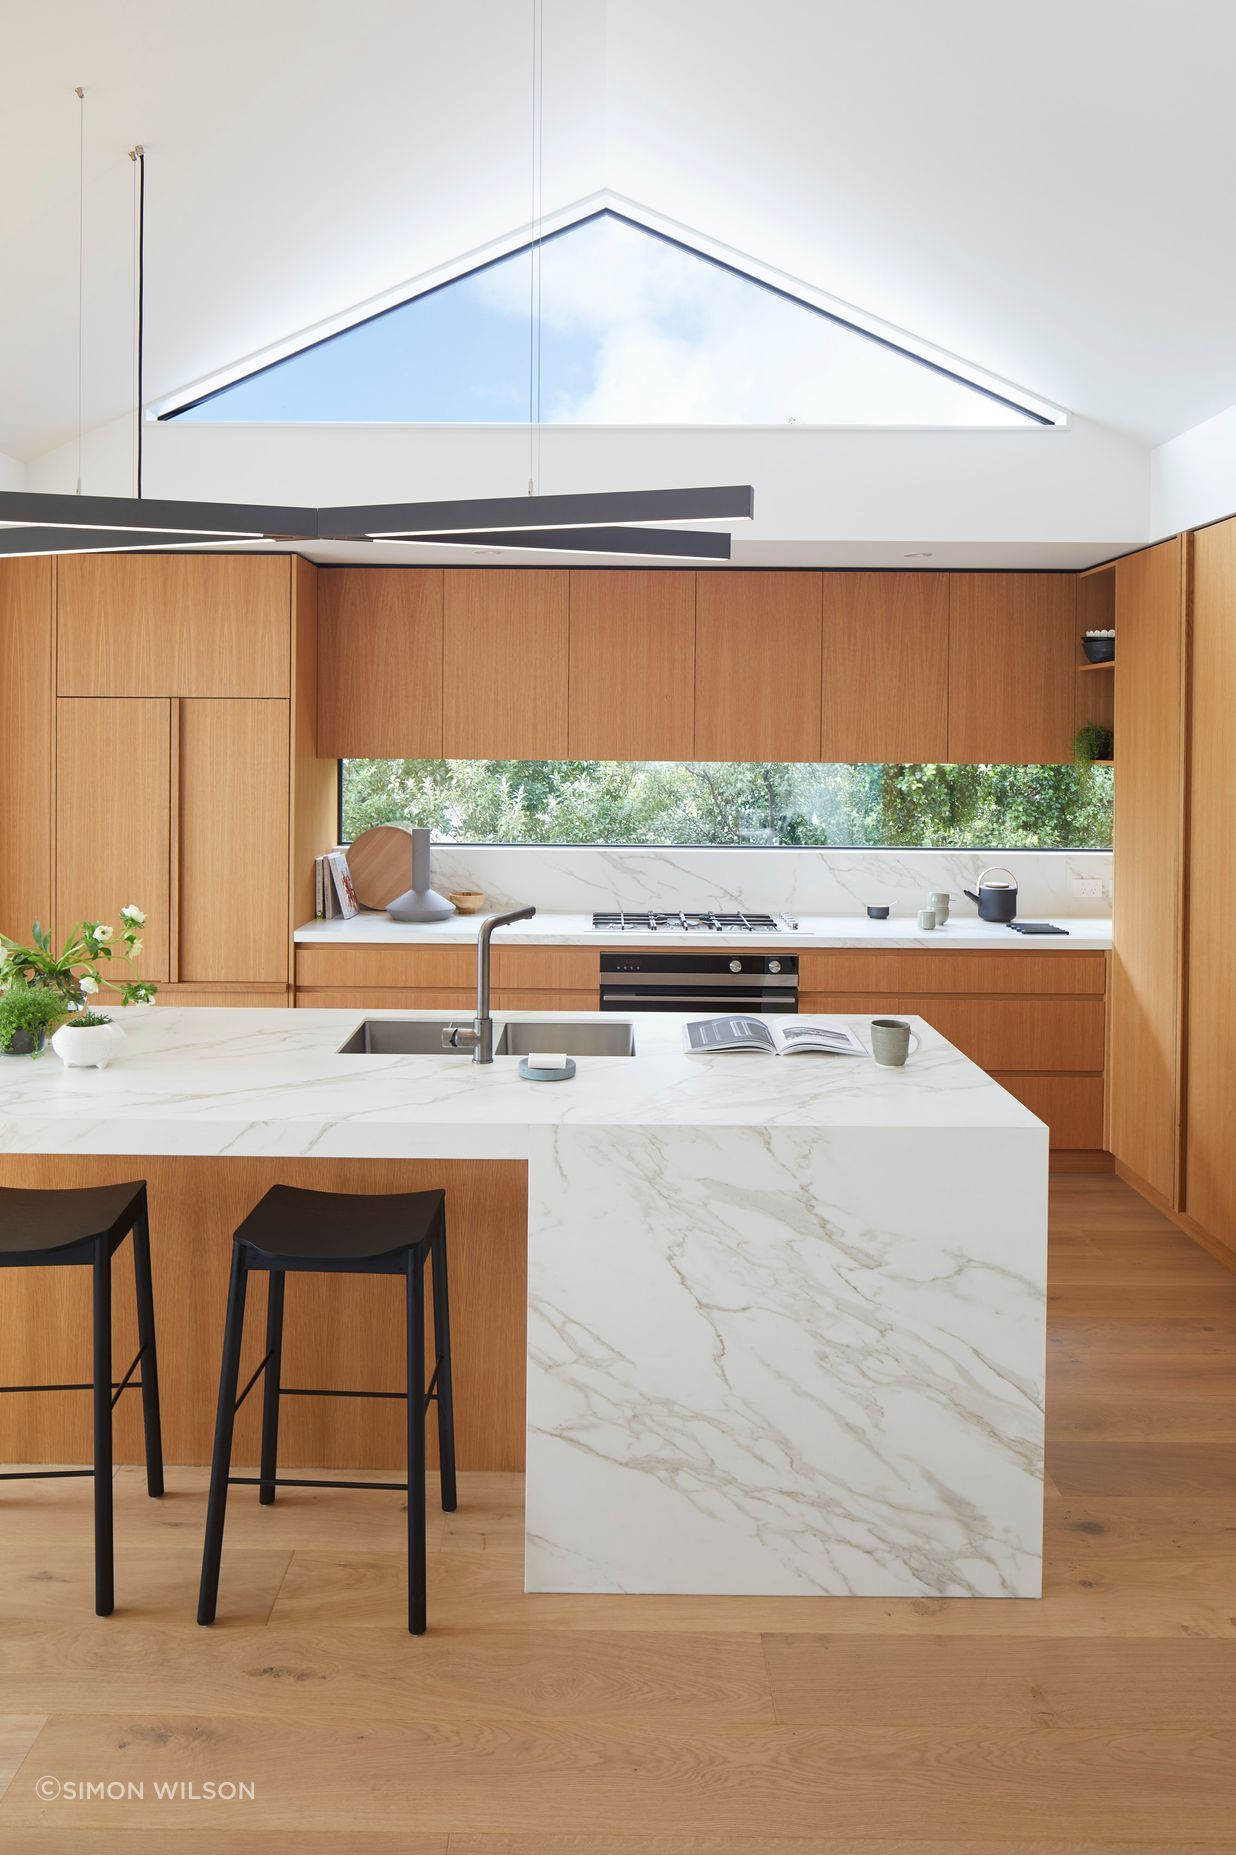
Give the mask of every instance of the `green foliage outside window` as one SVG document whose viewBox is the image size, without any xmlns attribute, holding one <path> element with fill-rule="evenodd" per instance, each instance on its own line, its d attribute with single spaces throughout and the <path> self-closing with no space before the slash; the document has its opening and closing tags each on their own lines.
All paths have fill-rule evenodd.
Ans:
<svg viewBox="0 0 1236 1855">
<path fill-rule="evenodd" d="M 947 848 L 1108 848 L 1112 840 L 1112 769 L 1085 765 L 1032 766 L 768 764 L 386 760 L 349 760 L 344 763 L 343 824 L 347 841 L 372 825 L 399 820 L 430 826 L 438 840 L 474 843 L 697 846 L 740 845 Z"/>
</svg>

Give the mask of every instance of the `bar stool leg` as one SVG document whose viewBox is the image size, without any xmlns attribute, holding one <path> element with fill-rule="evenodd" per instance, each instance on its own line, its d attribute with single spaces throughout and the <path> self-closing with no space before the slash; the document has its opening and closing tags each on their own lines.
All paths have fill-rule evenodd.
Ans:
<svg viewBox="0 0 1236 1855">
<path fill-rule="evenodd" d="M 93 1390 L 95 1564 L 96 1614 L 110 1616 L 114 1608 L 112 1409 L 111 1239 L 104 1237 L 95 1241 L 93 1265 Z"/>
<path fill-rule="evenodd" d="M 235 1416 L 248 1270 L 242 1246 L 234 1243 L 225 1327 L 197 1619 L 200 1625 L 211 1624 L 215 1618 Z"/>
<path fill-rule="evenodd" d="M 132 1233 L 134 1260 L 139 1346 L 142 1350 L 140 1369 L 148 1494 L 156 1499 L 164 1494 L 164 1479 L 156 1339 L 150 1255 L 148 1210 L 143 1196 L 143 1203 Z"/>
<path fill-rule="evenodd" d="M 426 1628 L 426 1522 L 424 1284 L 424 1250 L 414 1250 L 409 1260 L 407 1284 L 407 1403 L 408 1559 L 408 1629 L 411 1634 L 423 1634 Z"/>
<path fill-rule="evenodd" d="M 440 1468 L 441 1504 L 445 1511 L 454 1512 L 457 1506 L 453 1395 L 447 1269 L 445 1208 L 442 1209 L 432 1245 L 432 1282 L 437 1381 L 436 1386 Z"/>
<path fill-rule="evenodd" d="M 277 1459 L 285 1278 L 284 1272 L 271 1270 L 268 1275 L 266 1346 L 267 1361 L 264 1369 L 259 1504 L 272 1505 L 276 1497 Z"/>
</svg>

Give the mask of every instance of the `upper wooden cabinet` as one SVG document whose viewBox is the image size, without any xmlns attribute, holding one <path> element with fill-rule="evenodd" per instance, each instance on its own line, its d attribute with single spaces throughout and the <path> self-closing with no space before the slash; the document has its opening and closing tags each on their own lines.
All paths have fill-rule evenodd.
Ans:
<svg viewBox="0 0 1236 1855">
<path fill-rule="evenodd" d="M 0 820 L 0 930 L 25 943 L 35 920 L 50 926 L 54 835 L 53 812 L 53 565 L 47 557 L 19 557 L 0 561 Z"/>
<path fill-rule="evenodd" d="M 1075 698 L 1075 576 L 1067 574 L 957 573 L 950 574 L 948 761 L 953 763 L 1044 764 L 1072 760 Z"/>
<path fill-rule="evenodd" d="M 614 570 L 570 573 L 569 694 L 568 752 L 572 759 L 690 760 L 694 753 L 696 576 L 690 572 Z"/>
<path fill-rule="evenodd" d="M 823 720 L 821 758 L 826 762 L 887 763 L 943 762 L 948 756 L 948 668 L 949 578 L 948 574 L 845 572 L 823 576 Z"/>
<path fill-rule="evenodd" d="M 562 759 L 568 755 L 568 574 L 560 570 L 458 569 L 445 575 L 443 655 L 443 757 L 450 759 Z"/>
<path fill-rule="evenodd" d="M 1116 563 L 1115 728 L 1119 769 L 1116 795 L 1109 1144 L 1115 1156 L 1170 1204 L 1178 1203 L 1178 1118 L 1182 980 L 1184 725 L 1185 642 L 1182 539 L 1177 537 Z"/>
<path fill-rule="evenodd" d="M 62 557 L 57 564 L 58 597 L 57 691 L 61 696 L 200 697 L 289 697 L 290 689 L 291 561 L 286 558 L 252 556 L 111 554 Z"/>
<path fill-rule="evenodd" d="M 1236 759 L 1232 751 L 1232 719 L 1236 711 L 1236 521 L 1229 520 L 1198 531 L 1192 538 L 1190 765 L 1188 823 L 1190 904 L 1187 923 L 1186 1122 L 1183 1203 L 1188 1216 L 1231 1249 L 1236 1248 L 1236 1076 L 1232 1066 L 1236 1043 L 1236 990 L 1227 902 L 1236 884 Z M 1123 808 L 1124 748 L 1122 743 L 1118 822 Z M 1160 879 L 1154 862 L 1146 874 L 1147 889 Z"/>
<path fill-rule="evenodd" d="M 318 754 L 327 757 L 439 758 L 443 750 L 443 572 L 436 568 L 330 568 L 318 573 Z"/>
<path fill-rule="evenodd" d="M 757 572 L 740 570 L 701 572 L 696 576 L 697 596 L 695 702 L 695 758 L 719 761 L 819 761 L 821 742 L 821 574 L 813 572 Z"/>
</svg>

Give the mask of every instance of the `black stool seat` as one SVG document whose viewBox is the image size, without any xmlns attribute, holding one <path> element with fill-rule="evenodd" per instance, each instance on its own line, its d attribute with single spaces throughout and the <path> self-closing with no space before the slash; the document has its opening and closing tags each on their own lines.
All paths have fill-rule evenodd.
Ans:
<svg viewBox="0 0 1236 1855">
<path fill-rule="evenodd" d="M 277 1185 L 270 1188 L 234 1233 L 198 1607 L 198 1623 L 211 1625 L 216 1613 L 228 1488 L 232 1484 L 258 1485 L 260 1505 L 272 1505 L 279 1487 L 385 1488 L 408 1494 L 408 1628 L 415 1635 L 426 1629 L 426 1503 L 425 1422 L 430 1402 L 437 1404 L 442 1507 L 453 1512 L 457 1503 L 447 1269 L 445 1193 L 440 1190 L 395 1194 L 350 1194 Z M 287 1276 L 299 1273 L 393 1275 L 405 1278 L 406 1389 L 396 1390 L 286 1386 L 282 1380 L 284 1303 Z M 289 1395 L 405 1401 L 408 1481 L 379 1483 L 278 1475 L 279 1402 Z M 255 1477 L 230 1473 L 235 1414 L 260 1379 L 263 1385 L 260 1473 Z M 248 1279 L 252 1272 L 267 1274 L 266 1349 L 247 1383 L 238 1388 Z M 434 1369 L 426 1384 L 425 1268 L 432 1272 Z"/>
<path fill-rule="evenodd" d="M 89 1266 L 92 1273 L 93 1365 L 90 1381 L 0 1385 L 0 1393 L 91 1391 L 93 1395 L 94 1462 L 90 1469 L 25 1470 L 0 1473 L 0 1481 L 92 1476 L 94 1484 L 96 1613 L 109 1616 L 114 1607 L 112 1410 L 125 1389 L 139 1389 L 142 1397 L 148 1494 L 158 1498 L 164 1491 L 160 1411 L 146 1183 L 138 1182 L 54 1190 L 0 1187 L 0 1268 Z M 112 1377 L 112 1258 L 130 1233 L 133 1248 L 139 1350 L 119 1381 Z"/>
<path fill-rule="evenodd" d="M 0 1258 L 49 1251 L 106 1238 L 116 1247 L 133 1226 L 146 1187 L 140 1182 L 66 1189 L 0 1187 Z"/>
<path fill-rule="evenodd" d="M 375 1261 L 391 1257 L 398 1272 L 406 1272 L 406 1251 L 431 1244 L 444 1201 L 443 1191 L 373 1195 L 324 1192 L 284 1185 L 271 1187 L 235 1232 L 235 1239 L 267 1258 L 297 1263 L 303 1268 L 332 1264 L 339 1267 L 362 1262 L 364 1273 L 372 1273 Z"/>
</svg>

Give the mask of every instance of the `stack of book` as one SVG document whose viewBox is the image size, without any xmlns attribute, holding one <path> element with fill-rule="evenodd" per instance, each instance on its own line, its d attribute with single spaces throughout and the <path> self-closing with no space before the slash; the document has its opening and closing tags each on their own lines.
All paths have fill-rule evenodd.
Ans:
<svg viewBox="0 0 1236 1855">
<path fill-rule="evenodd" d="M 315 915 L 319 918 L 352 918 L 360 912 L 360 906 L 351 880 L 345 847 L 337 847 L 315 859 Z"/>
</svg>

